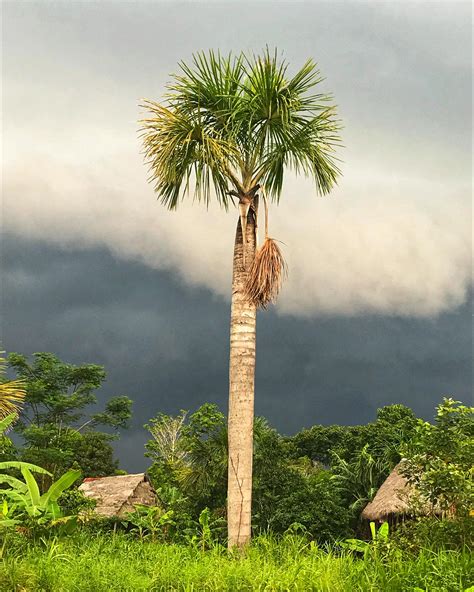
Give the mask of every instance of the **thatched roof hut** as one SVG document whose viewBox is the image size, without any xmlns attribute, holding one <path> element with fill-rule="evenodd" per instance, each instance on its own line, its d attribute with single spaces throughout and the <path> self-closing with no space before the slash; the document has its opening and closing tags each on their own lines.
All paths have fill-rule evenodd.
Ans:
<svg viewBox="0 0 474 592">
<path fill-rule="evenodd" d="M 442 514 L 439 505 L 433 505 L 427 502 L 423 503 L 414 487 L 408 483 L 407 479 L 400 472 L 401 463 L 398 463 L 379 489 L 373 500 L 366 506 L 362 512 L 361 517 L 373 521 L 385 521 L 396 516 L 407 515 L 427 515 L 434 514 L 438 515 Z"/>
<path fill-rule="evenodd" d="M 86 496 L 96 500 L 97 504 L 95 508 L 95 512 L 100 515 L 106 517 L 123 517 L 128 512 L 133 511 L 136 505 L 142 505 L 151 506 L 156 505 L 157 501 L 156 494 L 152 487 L 146 474 L 140 473 L 138 474 L 133 474 L 96 478 L 86 478 L 79 488 Z"/>
<path fill-rule="evenodd" d="M 364 509 L 361 514 L 362 518 L 374 521 L 385 521 L 389 516 L 405 514 L 410 512 L 410 498 L 413 494 L 413 488 L 408 483 L 406 479 L 400 472 L 400 462 L 393 470 L 381 486 L 373 499 Z"/>
</svg>

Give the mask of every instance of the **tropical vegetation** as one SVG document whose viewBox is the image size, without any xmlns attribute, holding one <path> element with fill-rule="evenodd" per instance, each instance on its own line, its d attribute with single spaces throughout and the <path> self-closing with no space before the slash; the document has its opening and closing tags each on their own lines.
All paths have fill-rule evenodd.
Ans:
<svg viewBox="0 0 474 592">
<path fill-rule="evenodd" d="M 474 583 L 472 576 L 472 555 L 466 550 L 456 552 L 425 549 L 415 555 L 396 548 L 387 552 L 372 552 L 364 556 L 351 550 L 329 550 L 319 547 L 303 536 L 291 534 L 278 538 L 269 535 L 256 537 L 244 555 L 228 553 L 222 546 L 215 545 L 203 552 L 199 545 L 167 544 L 144 541 L 113 531 L 107 535 L 82 532 L 66 538 L 51 538 L 35 544 L 22 537 L 11 539 L 4 549 L 3 560 L 0 565 L 0 590 L 34 592 L 41 590 L 93 592 L 100 590 L 119 590 L 129 592 L 175 590 L 205 590 L 210 592 L 263 590 L 274 592 L 280 591 L 363 592 L 467 592 Z"/>
<path fill-rule="evenodd" d="M 83 590 L 112 589 L 129 590 L 196 589 L 219 590 L 392 590 L 402 591 L 467 590 L 474 584 L 471 548 L 474 540 L 472 482 L 474 409 L 449 398 L 440 402 L 433 423 L 417 418 L 411 409 L 398 404 L 380 408 L 374 421 L 362 426 L 314 426 L 291 436 L 282 436 L 262 418 L 254 419 L 253 544 L 244 550 L 227 550 L 226 507 L 228 445 L 226 417 L 215 405 L 205 404 L 193 412 L 182 411 L 175 416 L 159 413 L 146 424 L 150 435 L 144 453 L 151 463 L 148 472 L 158 495 L 156 506 L 138 506 L 123 518 L 101 519 L 93 511 L 94 503 L 76 488 L 81 483 L 80 460 L 71 449 L 62 473 L 53 475 L 48 468 L 28 462 L 24 453 L 32 444 L 27 438 L 14 443 L 6 431 L 17 423 L 20 436 L 24 429 L 21 418 L 33 417 L 38 426 L 54 423 L 55 413 L 62 413 L 66 432 L 89 421 L 88 426 L 108 424 L 113 430 L 130 419 L 130 406 L 120 403 L 84 417 L 75 391 L 90 398 L 93 384 L 87 367 L 82 367 L 76 391 L 67 389 L 74 368 L 45 353 L 39 359 L 47 368 L 22 374 L 26 395 L 23 407 L 0 421 L 0 433 L 4 455 L 0 465 L 0 590 Z M 414 516 L 404 521 L 378 525 L 361 520 L 361 510 L 400 459 L 407 477 L 420 493 L 413 506 Z M 110 474 L 100 455 L 87 460 L 97 476 Z M 10 364 L 20 372 L 27 358 L 12 355 Z M 429 504 L 444 511 L 424 514 L 417 511 Z M 62 383 L 56 372 L 60 367 L 64 371 Z"/>
<path fill-rule="evenodd" d="M 24 398 L 14 430 L 23 444 L 17 450 L 17 459 L 44 467 L 54 479 L 73 467 L 88 476 L 114 474 L 118 468 L 118 463 L 114 458 L 112 442 L 119 437 L 119 430 L 127 428 L 131 415 L 132 400 L 125 396 L 112 397 L 106 402 L 104 411 L 92 412 L 93 406 L 97 404 L 97 391 L 104 382 L 106 375 L 104 368 L 94 364 L 77 365 L 65 363 L 52 353 L 34 353 L 32 362 L 22 354 L 10 353 L 7 360 L 24 388 Z M 47 483 L 52 480 L 46 474 L 43 479 Z"/>
</svg>

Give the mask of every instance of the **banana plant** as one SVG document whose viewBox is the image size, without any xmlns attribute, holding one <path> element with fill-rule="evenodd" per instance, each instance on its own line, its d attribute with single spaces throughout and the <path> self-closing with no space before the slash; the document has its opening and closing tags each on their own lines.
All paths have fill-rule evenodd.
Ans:
<svg viewBox="0 0 474 592">
<path fill-rule="evenodd" d="M 34 519 L 42 525 L 63 517 L 58 503 L 58 499 L 63 492 L 71 486 L 80 477 L 81 473 L 79 470 L 70 470 L 63 475 L 49 487 L 47 491 L 41 495 L 38 484 L 31 471 L 44 472 L 44 470 L 36 471 L 39 467 L 33 466 L 24 466 L 20 468 L 24 481 L 5 474 L 0 475 L 0 482 L 4 483 L 9 486 L 1 491 L 4 500 L 9 500 L 11 504 L 11 509 L 9 513 L 16 517 L 21 518 L 27 516 Z M 25 465 L 28 463 L 20 463 Z"/>
<path fill-rule="evenodd" d="M 41 495 L 39 487 L 33 473 L 52 476 L 50 472 L 43 468 L 30 463 L 12 460 L 0 462 L 0 471 L 15 469 L 21 471 L 24 481 L 11 475 L 0 472 L 0 484 L 5 484 L 6 488 L 0 490 L 3 505 L 0 514 L 0 526 L 4 527 L 17 525 L 18 521 L 27 516 L 36 520 L 40 523 L 48 523 L 63 517 L 57 500 L 64 491 L 73 485 L 82 473 L 78 470 L 69 470 L 50 486 L 48 490 Z M 0 435 L 3 435 L 16 418 L 17 414 L 13 413 L 0 420 Z"/>
<path fill-rule="evenodd" d="M 225 520 L 222 518 L 213 518 L 210 509 L 206 507 L 201 512 L 199 516 L 198 521 L 194 521 L 194 529 L 188 529 L 187 539 L 190 544 L 203 552 L 212 547 L 225 525 Z"/>
<path fill-rule="evenodd" d="M 12 507 L 8 503 L 5 498 L 1 506 L 0 517 L 0 529 L 5 528 L 11 527 L 20 524 L 20 521 L 16 519 L 10 517 L 12 513 Z"/>
<path fill-rule="evenodd" d="M 379 547 L 387 545 L 389 537 L 389 523 L 384 521 L 377 531 L 375 522 L 370 522 L 370 528 L 372 540 L 373 541 L 369 542 L 359 539 L 347 539 L 343 542 L 339 543 L 341 547 L 354 551 L 362 553 L 366 557 L 373 550 L 375 550 Z"/>
</svg>

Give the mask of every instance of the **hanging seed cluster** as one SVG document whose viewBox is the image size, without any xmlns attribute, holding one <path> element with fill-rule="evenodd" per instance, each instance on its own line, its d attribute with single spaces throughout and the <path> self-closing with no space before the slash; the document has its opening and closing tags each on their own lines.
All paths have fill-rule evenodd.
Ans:
<svg viewBox="0 0 474 592">
<path fill-rule="evenodd" d="M 287 266 L 280 249 L 277 244 L 273 239 L 267 237 L 262 246 L 257 252 L 248 276 L 246 288 L 248 299 L 259 308 L 266 308 L 270 303 L 275 302 L 281 288 L 283 281 L 287 275 Z"/>
</svg>

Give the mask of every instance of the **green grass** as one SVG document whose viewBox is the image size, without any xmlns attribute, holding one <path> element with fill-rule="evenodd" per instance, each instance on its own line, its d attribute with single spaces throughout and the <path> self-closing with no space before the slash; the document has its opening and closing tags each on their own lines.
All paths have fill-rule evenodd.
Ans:
<svg viewBox="0 0 474 592">
<path fill-rule="evenodd" d="M 433 552 L 426 550 L 415 556 L 394 549 L 385 558 L 373 556 L 362 559 L 348 553 L 338 554 L 320 549 L 294 536 L 278 541 L 270 537 L 257 538 L 244 556 L 231 556 L 223 548 L 217 547 L 205 552 L 186 546 L 139 541 L 122 534 L 92 535 L 80 532 L 71 537 L 58 540 L 20 541 L 18 537 L 6 541 L 0 572 L 0 591 L 45 592 L 82 591 L 86 592 L 119 591 L 243 591 L 247 590 L 274 591 L 384 591 L 414 591 L 445 592 L 466 590 L 473 582 L 473 567 L 469 553 L 449 551 Z"/>
</svg>

